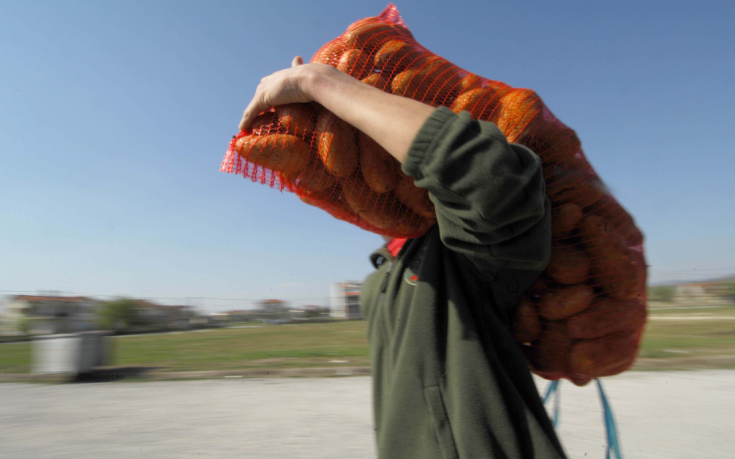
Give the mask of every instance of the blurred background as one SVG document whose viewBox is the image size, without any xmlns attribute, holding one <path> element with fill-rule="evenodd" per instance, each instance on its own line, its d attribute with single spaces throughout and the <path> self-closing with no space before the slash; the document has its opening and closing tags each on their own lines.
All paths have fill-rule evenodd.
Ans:
<svg viewBox="0 0 735 459">
<path fill-rule="evenodd" d="M 383 239 L 301 203 L 296 197 L 218 170 L 241 115 L 261 77 L 288 66 L 295 55 L 310 56 L 356 20 L 381 13 L 387 2 L 368 0 L 356 3 L 330 1 L 238 2 L 232 1 L 0 2 L 0 344 L 0 376 L 7 381 L 25 381 L 33 374 L 75 374 L 91 368 L 108 368 L 102 380 L 237 377 L 311 370 L 313 375 L 361 374 L 369 363 L 358 305 L 361 281 L 373 270 L 367 258 Z M 735 5 L 731 2 L 580 2 L 445 2 L 405 0 L 396 4 L 419 44 L 478 75 L 537 91 L 560 120 L 576 130 L 590 163 L 645 233 L 649 280 L 650 320 L 637 370 L 735 369 L 735 182 L 731 178 L 734 167 L 735 73 Z"/>
</svg>

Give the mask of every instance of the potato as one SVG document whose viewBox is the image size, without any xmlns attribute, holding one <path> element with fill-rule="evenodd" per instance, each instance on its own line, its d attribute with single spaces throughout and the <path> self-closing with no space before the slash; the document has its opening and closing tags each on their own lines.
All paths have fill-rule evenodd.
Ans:
<svg viewBox="0 0 735 459">
<path fill-rule="evenodd" d="M 587 280 L 590 274 L 590 261 L 588 257 L 574 246 L 568 245 L 559 245 L 552 248 L 552 252 L 551 259 L 547 267 L 547 273 L 556 281 L 563 284 L 573 285 L 582 283 Z"/>
<path fill-rule="evenodd" d="M 447 60 L 438 56 L 434 55 L 428 52 L 424 57 L 413 64 L 411 68 L 416 68 L 420 71 L 430 74 L 438 69 L 445 70 L 449 68 L 457 68 Z"/>
<path fill-rule="evenodd" d="M 467 110 L 471 115 L 473 119 L 490 120 L 499 106 L 500 101 L 503 96 L 502 92 L 498 92 L 491 88 L 479 88 L 472 89 L 461 94 L 454 102 L 451 108 L 455 113 L 460 113 Z"/>
<path fill-rule="evenodd" d="M 534 341 L 539 338 L 541 331 L 541 324 L 536 307 L 532 301 L 527 297 L 523 297 L 520 302 L 516 310 L 515 318 L 513 323 L 512 330 L 513 335 L 516 341 L 520 343 L 529 343 Z"/>
<path fill-rule="evenodd" d="M 330 41 L 314 54 L 310 61 L 312 63 L 321 63 L 330 65 L 336 67 L 345 51 L 349 49 L 348 45 L 340 38 Z"/>
<path fill-rule="evenodd" d="M 569 203 L 556 206 L 552 209 L 552 234 L 553 238 L 557 239 L 566 237 L 572 232 L 583 217 L 583 213 L 582 209 L 579 205 L 572 203 Z"/>
<path fill-rule="evenodd" d="M 365 219 L 363 214 L 372 213 L 377 205 L 381 195 L 372 191 L 364 180 L 360 174 L 354 174 L 339 181 L 343 191 L 343 198 L 350 208 L 363 219 L 380 228 L 384 228 L 388 226 L 389 222 L 386 213 L 375 218 Z"/>
<path fill-rule="evenodd" d="M 623 300 L 599 298 L 587 309 L 569 318 L 567 322 L 568 332 L 571 338 L 585 339 L 596 338 L 619 331 L 639 329 L 646 322 L 646 305 L 641 299 Z"/>
<path fill-rule="evenodd" d="M 384 21 L 379 17 L 367 17 L 362 19 L 361 19 L 350 24 L 346 29 L 345 33 L 351 32 L 357 29 L 370 24 L 378 24 L 376 25 L 384 24 Z"/>
<path fill-rule="evenodd" d="M 500 129 L 506 137 L 509 142 L 516 142 L 516 139 L 523 133 L 533 132 L 536 128 L 540 118 L 539 116 L 543 103 L 540 98 L 534 91 L 527 89 L 513 89 L 500 99 L 500 107 L 488 121 L 494 122 Z"/>
<path fill-rule="evenodd" d="M 378 193 L 385 193 L 393 189 L 398 179 L 399 173 L 399 163 L 384 149 L 372 139 L 362 132 L 358 131 L 358 137 L 360 168 L 364 179 L 368 186 L 374 191 Z"/>
<path fill-rule="evenodd" d="M 309 145 L 299 138 L 288 134 L 273 134 L 260 136 L 246 136 L 237 140 L 235 149 L 247 161 L 284 174 L 288 176 L 292 175 L 305 167 L 309 159 Z"/>
<path fill-rule="evenodd" d="M 395 34 L 405 39 L 413 39 L 413 35 L 405 26 L 395 23 L 387 23 L 384 17 L 379 16 L 377 17 L 368 17 L 357 21 L 349 25 L 346 30 L 345 34 L 354 32 L 359 29 L 371 24 L 388 26 L 392 28 Z"/>
<path fill-rule="evenodd" d="M 582 207 L 586 207 L 592 205 L 609 193 L 604 185 L 597 176 L 578 170 L 568 170 L 566 169 L 557 173 L 552 180 L 548 180 L 546 190 L 547 194 L 553 203 L 558 205 L 564 203 L 575 203 Z"/>
<path fill-rule="evenodd" d="M 543 317 L 549 320 L 560 320 L 574 315 L 588 308 L 592 303 L 595 293 L 591 287 L 583 284 L 573 285 L 573 286 L 547 290 L 541 297 L 539 304 L 539 314 Z"/>
<path fill-rule="evenodd" d="M 422 80 L 419 79 L 415 76 L 420 72 L 415 69 L 409 69 L 396 75 L 391 82 L 391 89 L 393 94 L 408 97 L 412 97 L 416 92 Z"/>
<path fill-rule="evenodd" d="M 410 40 L 414 40 L 414 37 L 411 31 L 406 27 L 402 25 L 398 24 L 393 24 L 393 27 L 396 32 L 405 39 Z"/>
<path fill-rule="evenodd" d="M 391 92 L 391 88 L 389 80 L 384 77 L 382 73 L 373 73 L 362 80 L 365 83 L 382 90 L 387 92 Z"/>
<path fill-rule="evenodd" d="M 372 66 L 369 62 L 367 53 L 365 53 L 358 49 L 354 49 L 344 52 L 338 63 L 337 69 L 354 77 L 360 79 L 369 74 L 372 70 Z"/>
<path fill-rule="evenodd" d="M 328 172 L 337 177 L 347 177 L 357 168 L 358 160 L 357 145 L 355 139 L 355 132 L 352 127 L 325 109 L 319 116 L 316 127 L 315 138 L 318 148 L 318 155 Z"/>
<path fill-rule="evenodd" d="M 575 132 L 561 123 L 553 116 L 544 105 L 542 112 L 543 116 L 537 116 L 538 120 L 534 125 L 536 129 L 528 129 L 523 132 L 516 138 L 515 142 L 526 146 L 536 153 L 545 163 L 562 163 L 568 160 L 581 151 L 581 143 Z"/>
<path fill-rule="evenodd" d="M 613 196 L 606 194 L 589 206 L 587 210 L 593 214 L 605 218 L 605 223 L 610 229 L 610 231 L 618 233 L 628 247 L 637 247 L 643 245 L 643 235 L 640 230 L 636 227 L 634 220 L 616 200 Z"/>
<path fill-rule="evenodd" d="M 321 192 L 331 187 L 334 183 L 334 179 L 324 168 L 320 161 L 316 160 L 310 160 L 306 167 L 305 167 L 295 175 L 292 177 L 288 177 L 292 185 L 305 191 L 314 192 Z"/>
<path fill-rule="evenodd" d="M 515 89 L 510 86 L 502 82 L 495 80 L 490 80 L 483 78 L 483 81 L 481 87 L 486 88 L 491 88 L 497 91 L 501 92 L 505 91 L 510 92 L 510 90 Z"/>
<path fill-rule="evenodd" d="M 316 124 L 316 116 L 310 105 L 311 104 L 288 104 L 275 107 L 275 115 L 278 119 L 280 130 L 299 137 L 306 139 L 311 137 L 315 130 Z"/>
<path fill-rule="evenodd" d="M 422 101 L 433 106 L 451 106 L 453 101 L 459 94 L 458 88 L 461 80 L 459 68 L 448 62 L 445 63 L 424 71 L 426 72 L 428 85 Z"/>
<path fill-rule="evenodd" d="M 411 62 L 409 55 L 414 52 L 414 47 L 411 46 L 402 39 L 392 39 L 383 44 L 375 53 L 373 58 L 375 67 L 381 69 L 381 73 L 387 74 L 398 73 L 404 70 Z"/>
<path fill-rule="evenodd" d="M 342 37 L 344 41 L 349 47 L 370 53 L 376 48 L 392 38 L 400 37 L 405 39 L 405 35 L 395 28 L 389 25 L 377 23 L 368 23 L 347 31 Z"/>
<path fill-rule="evenodd" d="M 275 113 L 269 111 L 261 114 L 256 117 L 248 128 L 248 131 L 253 134 L 260 135 L 276 134 L 278 131 L 278 119 L 275 115 Z"/>
<path fill-rule="evenodd" d="M 587 339 L 576 342 L 571 348 L 569 356 L 569 374 L 591 378 L 610 376 L 620 373 L 630 367 L 634 361 L 637 353 L 639 338 L 637 331 L 630 330 L 616 333 L 593 339 Z"/>
<path fill-rule="evenodd" d="M 411 67 L 418 69 L 418 73 L 415 82 L 418 86 L 411 98 L 435 106 L 447 104 L 452 105 L 449 101 L 454 99 L 458 95 L 457 88 L 461 80 L 460 69 L 445 59 L 434 56 L 426 56 L 426 58 L 420 60 Z"/>
<path fill-rule="evenodd" d="M 587 214 L 581 221 L 579 227 L 580 228 L 579 235 L 591 258 L 596 262 L 601 258 L 614 253 L 625 253 L 627 248 L 622 238 L 616 233 L 613 230 L 602 217 L 592 214 Z"/>
<path fill-rule="evenodd" d="M 469 73 L 461 79 L 457 87 L 457 92 L 461 94 L 467 91 L 481 87 L 483 83 L 483 79 L 477 75 L 472 73 Z"/>
<path fill-rule="evenodd" d="M 345 200 L 349 207 L 364 220 L 377 228 L 386 229 L 391 228 L 394 219 L 393 214 L 398 212 L 399 208 L 398 204 L 391 195 L 376 193 L 369 187 L 360 174 L 354 174 L 342 182 L 343 194 Z"/>
<path fill-rule="evenodd" d="M 605 218 L 591 214 L 582 219 L 579 232 L 580 237 L 588 251 L 592 260 L 592 274 L 595 285 L 599 286 L 609 297 L 621 299 L 629 299 L 641 297 L 645 288 L 646 268 L 642 253 L 636 248 L 629 248 L 624 233 L 619 232 L 617 228 L 607 223 Z"/>
<path fill-rule="evenodd" d="M 495 93 L 491 90 L 477 88 L 466 91 L 460 94 L 453 103 L 451 107 L 452 111 L 458 114 L 464 111 L 466 111 L 472 114 L 473 110 L 477 106 L 479 101 L 484 97 L 490 96 L 491 98 Z"/>
<path fill-rule="evenodd" d="M 524 294 L 525 295 L 535 300 L 539 299 L 551 286 L 551 281 L 542 275 L 541 277 L 537 278 L 535 282 L 528 288 Z"/>
<path fill-rule="evenodd" d="M 355 173 L 349 177 L 341 179 L 344 199 L 354 213 L 358 214 L 362 223 L 357 224 L 363 228 L 376 233 L 392 237 L 399 237 L 414 238 L 424 234 L 435 223 L 435 219 L 422 217 L 416 214 L 401 204 L 392 193 L 376 193 L 369 188 L 359 173 Z"/>
<path fill-rule="evenodd" d="M 558 379 L 566 374 L 568 367 L 568 356 L 572 345 L 572 341 L 568 336 L 566 332 L 566 325 L 564 321 L 555 321 L 545 323 L 538 340 L 533 343 L 534 352 L 527 356 L 532 368 L 540 375 L 548 379 Z"/>
<path fill-rule="evenodd" d="M 404 206 L 400 204 L 392 193 L 388 192 L 381 196 L 385 197 L 381 199 L 382 209 L 391 209 L 389 215 L 390 223 L 384 228 L 376 232 L 380 234 L 392 237 L 415 238 L 425 234 L 436 222 L 435 218 L 428 218 L 420 216 Z M 377 212 L 380 207 L 376 207 Z"/>
<path fill-rule="evenodd" d="M 575 177 L 593 177 L 597 175 L 584 157 L 583 153 L 581 151 L 573 156 L 561 162 L 548 162 L 544 163 L 544 177 L 547 183 L 552 183 L 568 175 Z"/>
<path fill-rule="evenodd" d="M 608 297 L 620 299 L 627 299 L 642 298 L 645 292 L 646 268 L 641 252 L 626 248 L 624 252 L 617 252 L 609 253 L 600 258 L 593 260 L 592 274 L 595 285 L 600 287 Z"/>
<path fill-rule="evenodd" d="M 362 220 L 347 204 L 344 200 L 342 194 L 342 189 L 338 183 L 335 183 L 330 187 L 318 192 L 301 189 L 296 189 L 297 196 L 304 202 L 310 205 L 321 208 L 334 217 L 352 224 L 359 225 Z"/>
<path fill-rule="evenodd" d="M 394 215 L 394 222 L 391 224 L 390 231 L 385 231 L 380 233 L 387 236 L 407 238 L 412 239 L 420 236 L 426 233 L 436 222 L 435 217 L 431 218 L 422 217 L 402 206 L 399 209 Z M 386 199 L 396 199 L 392 196 Z"/>
<path fill-rule="evenodd" d="M 419 215 L 429 218 L 435 218 L 434 206 L 429 198 L 427 190 L 415 186 L 413 177 L 401 173 L 394 189 L 393 192 L 400 202 Z"/>
<path fill-rule="evenodd" d="M 392 90 L 393 94 L 404 96 L 436 106 L 441 105 L 446 101 L 456 96 L 456 89 L 461 79 L 459 75 L 460 69 L 444 59 L 440 58 L 423 58 L 412 64 L 411 68 L 395 76 L 392 81 Z"/>
<path fill-rule="evenodd" d="M 548 184 L 555 180 L 556 177 L 564 172 L 564 169 L 554 164 L 543 164 L 542 169 L 545 183 Z"/>
<path fill-rule="evenodd" d="M 335 202 L 337 202 L 341 196 L 342 192 L 341 187 L 336 183 L 332 186 L 319 191 L 302 188 L 296 188 L 295 192 L 302 201 L 310 205 L 318 207 L 333 206 Z"/>
<path fill-rule="evenodd" d="M 587 377 L 582 375 L 570 374 L 571 375 L 567 375 L 567 376 L 572 383 L 579 387 L 585 386 L 587 384 L 594 378 Z"/>
</svg>

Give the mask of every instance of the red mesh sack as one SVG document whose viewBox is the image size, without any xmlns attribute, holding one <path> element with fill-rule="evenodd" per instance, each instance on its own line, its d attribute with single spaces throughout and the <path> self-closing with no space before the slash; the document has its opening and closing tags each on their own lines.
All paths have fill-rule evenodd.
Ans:
<svg viewBox="0 0 735 459">
<path fill-rule="evenodd" d="M 646 319 L 646 268 L 643 252 L 643 237 L 633 220 L 608 191 L 587 160 L 576 133 L 558 120 L 533 90 L 517 88 L 473 74 L 428 51 L 417 43 L 392 4 L 380 16 L 367 18 L 351 24 L 344 33 L 318 50 L 310 61 L 331 65 L 381 90 L 436 106 L 445 106 L 457 113 L 468 110 L 473 118 L 495 123 L 509 141 L 527 146 L 541 158 L 552 210 L 553 255 L 547 269 L 521 300 L 512 330 L 535 373 L 547 379 L 567 378 L 579 386 L 597 377 L 617 374 L 629 368 L 635 359 Z M 305 202 L 364 229 L 387 236 L 415 238 L 427 232 L 437 220 L 427 191 L 414 186 L 413 179 L 402 172 L 399 163 L 374 141 L 317 104 L 298 104 L 276 107 L 260 115 L 249 130 L 240 132 L 232 141 L 220 169 L 295 193 Z"/>
</svg>

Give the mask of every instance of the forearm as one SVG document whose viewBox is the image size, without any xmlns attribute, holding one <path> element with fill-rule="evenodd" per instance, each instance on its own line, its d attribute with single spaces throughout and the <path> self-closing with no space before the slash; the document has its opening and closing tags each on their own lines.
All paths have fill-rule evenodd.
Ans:
<svg viewBox="0 0 735 459">
<path fill-rule="evenodd" d="M 334 71 L 328 70 L 311 76 L 305 85 L 307 93 L 316 101 L 342 119 L 371 137 L 399 161 L 403 162 L 414 138 L 424 123 L 434 111 L 433 107 L 414 100 L 386 93 L 334 69 Z"/>
<path fill-rule="evenodd" d="M 410 99 L 386 93 L 360 81 L 330 66 L 323 64 L 303 64 L 302 58 L 298 56 L 293 60 L 291 68 L 279 71 L 262 79 L 253 98 L 244 112 L 239 125 L 240 130 L 247 129 L 259 113 L 273 106 L 296 103 L 318 102 L 339 117 L 374 139 L 399 161 L 403 162 L 414 138 L 423 124 L 434 111 L 432 107 Z"/>
<path fill-rule="evenodd" d="M 501 266 L 523 269 L 542 269 L 548 260 L 550 239 L 549 205 L 546 196 L 540 158 L 530 150 L 519 145 L 509 144 L 497 126 L 488 122 L 472 120 L 468 113 L 457 115 L 446 109 L 436 111 L 419 131 L 403 164 L 403 170 L 415 178 L 415 186 L 427 188 L 434 203 L 442 240 L 448 247 L 468 255 L 482 271 L 490 272 Z"/>
</svg>

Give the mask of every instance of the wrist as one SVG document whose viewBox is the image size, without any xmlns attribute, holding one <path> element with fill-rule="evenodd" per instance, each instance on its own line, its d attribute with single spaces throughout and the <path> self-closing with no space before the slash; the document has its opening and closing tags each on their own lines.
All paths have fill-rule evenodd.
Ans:
<svg viewBox="0 0 735 459">
<path fill-rule="evenodd" d="M 329 91 L 328 87 L 333 79 L 332 72 L 339 72 L 338 70 L 330 66 L 322 64 L 313 64 L 309 65 L 305 65 L 299 81 L 299 86 L 302 92 L 310 99 L 315 102 L 322 103 L 324 99 L 324 94 Z"/>
</svg>

